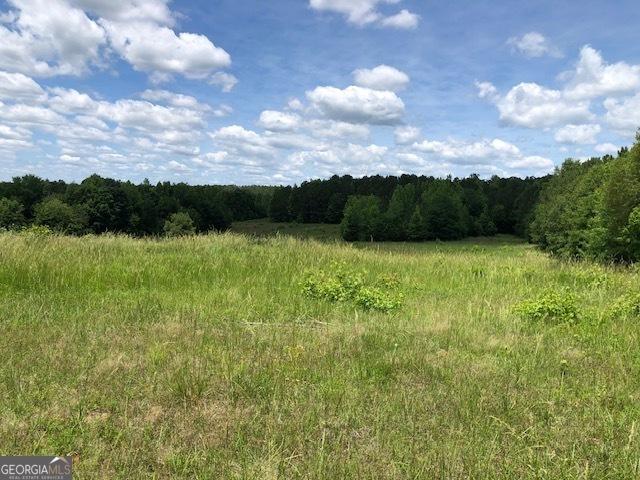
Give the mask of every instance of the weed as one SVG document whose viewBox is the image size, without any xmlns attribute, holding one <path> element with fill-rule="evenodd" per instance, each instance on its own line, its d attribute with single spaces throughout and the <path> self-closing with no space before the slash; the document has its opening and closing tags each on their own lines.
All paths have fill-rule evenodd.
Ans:
<svg viewBox="0 0 640 480">
<path fill-rule="evenodd" d="M 399 309 L 402 305 L 402 294 L 390 292 L 399 286 L 398 277 L 386 275 L 376 279 L 371 285 L 366 282 L 366 272 L 349 270 L 344 263 L 334 263 L 331 267 L 332 274 L 324 271 L 308 273 L 306 277 L 301 284 L 302 293 L 310 298 L 323 299 L 332 302 L 351 302 L 365 310 L 373 310 L 387 313 Z"/>
<path fill-rule="evenodd" d="M 634 293 L 632 294 L 628 294 L 620 298 L 613 304 L 608 313 L 611 318 L 627 318 L 640 317 L 640 293 Z"/>
<path fill-rule="evenodd" d="M 575 323 L 579 317 L 579 313 L 575 296 L 567 290 L 562 289 L 558 291 L 549 291 L 538 298 L 534 300 L 527 300 L 517 305 L 514 309 L 515 313 L 525 319 L 533 321 L 542 321 L 552 323 Z"/>
</svg>

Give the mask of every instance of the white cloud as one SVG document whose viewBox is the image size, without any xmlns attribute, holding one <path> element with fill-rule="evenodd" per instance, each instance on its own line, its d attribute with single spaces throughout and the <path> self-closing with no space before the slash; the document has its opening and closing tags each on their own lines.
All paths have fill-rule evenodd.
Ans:
<svg viewBox="0 0 640 480">
<path fill-rule="evenodd" d="M 173 75 L 180 75 L 193 79 L 209 79 L 212 84 L 220 85 L 224 91 L 230 91 L 237 82 L 233 75 L 218 71 L 230 66 L 231 58 L 225 50 L 215 45 L 204 35 L 175 31 L 171 28 L 175 22 L 166 0 L 7 0 L 15 10 L 3 15 L 0 24 L 0 69 L 36 76 L 79 75 L 86 73 L 93 65 L 104 67 L 109 59 L 108 53 L 115 51 L 138 71 L 148 72 L 154 82 L 166 81 Z"/>
<path fill-rule="evenodd" d="M 619 148 L 615 145 L 611 143 L 602 143 L 604 144 L 599 144 L 594 147 L 594 150 L 598 153 L 603 154 L 607 154 L 616 155 L 619 150 Z"/>
<path fill-rule="evenodd" d="M 208 109 L 206 105 L 200 104 L 196 98 L 191 96 L 176 93 L 165 90 L 152 90 L 148 89 L 141 93 L 139 97 L 152 102 L 158 102 L 163 103 L 177 107 L 191 108 L 196 109 Z"/>
<path fill-rule="evenodd" d="M 318 110 L 329 118 L 334 120 L 355 123 L 390 125 L 398 123 L 404 114 L 405 106 L 403 102 L 395 93 L 387 91 L 379 91 L 356 86 L 351 86 L 344 89 L 340 89 L 333 87 L 318 87 L 312 91 L 307 92 L 307 97 Z"/>
<path fill-rule="evenodd" d="M 634 96 L 621 100 L 609 98 L 604 101 L 604 105 L 607 111 L 605 115 L 606 121 L 610 127 L 620 134 L 626 137 L 633 138 L 637 130 L 640 126 L 640 92 Z"/>
<path fill-rule="evenodd" d="M 521 37 L 513 37 L 509 39 L 507 43 L 516 51 L 529 58 L 540 57 L 547 55 L 558 58 L 562 56 L 562 52 L 556 47 L 542 34 L 534 31 L 525 34 Z"/>
<path fill-rule="evenodd" d="M 49 98 L 48 103 L 51 108 L 57 112 L 66 114 L 75 113 L 81 113 L 94 114 L 98 107 L 98 102 L 93 99 L 88 95 L 80 92 L 74 89 L 66 89 L 57 87 L 49 90 L 53 96 Z"/>
<path fill-rule="evenodd" d="M 436 159 L 445 160 L 456 165 L 471 165 L 475 167 L 482 165 L 487 165 L 499 169 L 502 174 L 504 166 L 510 169 L 533 171 L 539 174 L 549 172 L 553 167 L 553 162 L 546 158 L 538 156 L 525 156 L 517 146 L 497 138 L 492 140 L 484 139 L 480 141 L 468 142 L 456 140 L 438 141 L 425 141 L 413 144 L 413 150 L 424 153 L 435 155 Z"/>
<path fill-rule="evenodd" d="M 411 126 L 400 126 L 395 129 L 394 132 L 395 143 L 399 145 L 406 145 L 414 143 L 419 141 L 421 137 L 421 132 L 420 128 L 415 127 Z"/>
<path fill-rule="evenodd" d="M 149 21 L 160 24 L 167 25 L 172 25 L 174 20 L 170 10 L 167 5 L 169 0 L 71 0 L 72 4 L 105 19 L 112 21 Z"/>
<path fill-rule="evenodd" d="M 258 124 L 267 130 L 278 131 L 291 131 L 296 129 L 300 125 L 301 119 L 299 115 L 295 114 L 269 110 L 266 110 L 261 113 Z"/>
<path fill-rule="evenodd" d="M 188 78 L 203 79 L 216 70 L 228 67 L 231 63 L 231 59 L 228 53 L 221 48 L 217 47 L 206 37 L 202 35 L 189 33 L 181 33 L 177 34 L 170 28 L 143 22 L 135 23 L 118 23 L 107 21 L 101 21 L 109 35 L 112 47 L 137 70 L 151 73 L 168 74 L 180 74 Z"/>
<path fill-rule="evenodd" d="M 233 125 L 224 127 L 211 134 L 211 138 L 218 144 L 223 147 L 228 151 L 233 153 L 254 156 L 270 156 L 274 154 L 273 148 L 266 142 L 262 136 L 255 132 L 238 125 Z"/>
<path fill-rule="evenodd" d="M 287 108 L 291 110 L 296 110 L 294 111 L 302 110 L 304 107 L 303 103 L 297 98 L 291 98 L 287 103 Z"/>
<path fill-rule="evenodd" d="M 220 106 L 212 111 L 214 117 L 220 118 L 225 117 L 229 115 L 233 112 L 233 108 L 230 106 L 225 104 L 221 104 Z"/>
<path fill-rule="evenodd" d="M 576 125 L 570 124 L 558 129 L 555 135 L 555 140 L 560 143 L 569 144 L 593 144 L 597 143 L 596 137 L 602 130 L 599 124 L 590 124 Z"/>
<path fill-rule="evenodd" d="M 0 117 L 4 122 L 8 122 L 16 124 L 31 125 L 60 125 L 65 122 L 64 118 L 48 108 L 37 106 L 23 105 L 25 104 L 6 105 L 0 104 Z"/>
<path fill-rule="evenodd" d="M 409 11 L 404 9 L 398 13 L 394 15 L 386 17 L 380 21 L 380 24 L 385 27 L 389 27 L 399 29 L 416 29 L 419 23 L 420 16 Z"/>
<path fill-rule="evenodd" d="M 488 82 L 480 82 L 476 81 L 475 84 L 478 91 L 478 96 L 479 98 L 487 100 L 491 102 L 496 102 L 500 97 L 497 89 L 492 83 Z"/>
<path fill-rule="evenodd" d="M 13 22 L 6 25 L 0 25 L 0 69 L 39 76 L 68 75 L 79 75 L 87 71 L 90 64 L 98 61 L 100 49 L 106 41 L 104 30 L 80 9 L 72 7 L 65 0 L 10 0 L 9 4 L 16 9 Z"/>
<path fill-rule="evenodd" d="M 624 62 L 612 64 L 605 64 L 601 54 L 590 46 L 586 46 L 581 49 L 580 58 L 576 66 L 575 71 L 564 74 L 563 78 L 568 79 L 566 94 L 567 98 L 574 100 L 592 99 L 601 96 L 610 96 L 632 92 L 640 90 L 640 65 L 630 65 Z"/>
<path fill-rule="evenodd" d="M 309 129 L 312 136 L 323 139 L 367 139 L 370 135 L 370 128 L 366 125 L 328 120 L 321 120 L 317 119 L 308 121 L 304 125 Z"/>
<path fill-rule="evenodd" d="M 39 84 L 29 77 L 19 73 L 9 73 L 0 71 L 0 99 L 5 99 L 25 101 L 42 101 L 47 96 Z"/>
<path fill-rule="evenodd" d="M 217 72 L 212 75 L 209 81 L 210 84 L 220 86 L 223 92 L 227 93 L 233 90 L 233 88 L 238 84 L 238 79 L 233 75 L 226 72 Z"/>
<path fill-rule="evenodd" d="M 500 120 L 509 125 L 519 126 L 529 128 L 546 128 L 569 123 L 577 123 L 590 120 L 594 117 L 589 109 L 589 101 L 568 100 L 561 91 L 545 88 L 535 83 L 522 83 L 512 88 L 504 97 L 499 98 L 496 102 L 500 115 Z"/>
<path fill-rule="evenodd" d="M 380 65 L 372 69 L 358 69 L 353 72 L 355 83 L 359 86 L 376 90 L 391 91 L 396 92 L 405 88 L 409 84 L 410 80 L 409 76 L 405 73 L 393 67 L 385 65 Z"/>
<path fill-rule="evenodd" d="M 402 0 L 310 0 L 309 4 L 312 9 L 319 11 L 329 11 L 342 14 L 346 17 L 348 22 L 360 26 L 376 23 L 384 27 L 398 28 L 403 29 L 411 29 L 416 27 L 419 21 L 419 16 L 404 9 L 393 15 L 385 16 L 378 11 L 379 4 L 397 4 Z"/>
</svg>

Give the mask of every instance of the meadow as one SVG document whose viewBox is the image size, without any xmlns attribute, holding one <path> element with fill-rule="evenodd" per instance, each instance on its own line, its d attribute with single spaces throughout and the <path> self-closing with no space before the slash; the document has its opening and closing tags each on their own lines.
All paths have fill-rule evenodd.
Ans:
<svg viewBox="0 0 640 480">
<path fill-rule="evenodd" d="M 372 479 L 473 478 L 626 479 L 640 476 L 640 305 L 633 303 L 640 290 L 639 269 L 557 261 L 515 238 L 503 236 L 446 243 L 348 244 L 333 240 L 330 233 L 317 226 L 321 240 L 284 235 L 264 224 L 261 236 L 232 233 L 168 239 L 136 239 L 124 236 L 68 236 L 0 233 L 0 453 L 5 454 L 72 454 L 75 458 L 75 478 Z M 308 277 L 328 279 L 336 268 L 345 268 L 372 284 L 386 278 L 400 304 L 387 312 L 304 294 Z"/>
</svg>

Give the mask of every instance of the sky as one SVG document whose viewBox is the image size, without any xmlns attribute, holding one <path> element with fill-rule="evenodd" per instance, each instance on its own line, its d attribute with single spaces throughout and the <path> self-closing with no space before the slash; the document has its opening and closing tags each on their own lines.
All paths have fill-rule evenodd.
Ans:
<svg viewBox="0 0 640 480">
<path fill-rule="evenodd" d="M 545 175 L 567 158 L 583 159 L 613 153 L 632 142 L 640 122 L 640 51 L 636 26 L 640 24 L 640 4 L 635 0 L 537 0 L 531 3 L 509 0 L 170 0 L 0 0 L 0 180 L 30 173 L 46 178 L 79 181 L 92 174 L 138 182 L 144 179 L 199 184 L 289 184 L 339 174 L 363 175 L 388 174 L 514 176 Z"/>
</svg>

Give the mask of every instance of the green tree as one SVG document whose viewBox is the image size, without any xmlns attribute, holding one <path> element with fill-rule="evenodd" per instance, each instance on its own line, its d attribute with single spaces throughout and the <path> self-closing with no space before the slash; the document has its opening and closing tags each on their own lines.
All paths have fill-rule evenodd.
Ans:
<svg viewBox="0 0 640 480">
<path fill-rule="evenodd" d="M 425 235 L 427 239 L 451 240 L 463 238 L 467 234 L 466 229 L 466 223 L 467 213 L 463 204 L 460 190 L 449 180 L 438 180 L 431 185 L 422 195 L 421 208 L 425 230 Z"/>
<path fill-rule="evenodd" d="M 408 223 L 407 228 L 407 238 L 412 241 L 420 241 L 425 239 L 426 237 L 424 220 L 419 205 L 415 207 L 415 209 Z"/>
<path fill-rule="evenodd" d="M 332 224 L 339 224 L 342 220 L 347 199 L 347 195 L 340 192 L 338 192 L 331 195 L 325 216 L 325 222 Z"/>
<path fill-rule="evenodd" d="M 186 212 L 176 212 L 178 213 L 171 214 L 164 224 L 164 231 L 167 236 L 174 237 L 192 235 L 195 233 L 195 225 L 190 215 Z"/>
<path fill-rule="evenodd" d="M 34 207 L 35 217 L 35 224 L 46 226 L 53 230 L 61 233 L 76 234 L 84 233 L 86 225 L 86 217 L 84 213 L 80 208 L 72 206 L 55 197 L 49 197 Z"/>
<path fill-rule="evenodd" d="M 4 198 L 0 198 L 0 229 L 11 229 L 19 227 L 25 224 L 25 218 L 23 213 L 24 209 L 21 203 L 15 200 L 2 197 Z"/>
<path fill-rule="evenodd" d="M 640 261 L 640 206 L 636 206 L 629 216 L 627 224 L 623 231 L 622 238 L 623 243 L 625 246 L 626 257 L 632 261 Z"/>
<path fill-rule="evenodd" d="M 416 188 L 415 184 L 398 185 L 394 191 L 384 216 L 383 227 L 385 239 L 394 240 L 404 240 L 408 238 L 408 226 L 416 207 L 417 197 Z"/>
<path fill-rule="evenodd" d="M 273 222 L 287 222 L 292 219 L 290 211 L 291 187 L 287 186 L 288 187 L 279 187 L 274 190 L 269 207 L 269 216 Z"/>
<path fill-rule="evenodd" d="M 348 241 L 371 241 L 378 238 L 380 231 L 382 216 L 381 217 L 380 200 L 374 195 L 362 196 L 358 195 L 349 197 L 345 208 L 344 215 L 341 225 L 341 230 L 343 238 Z"/>
</svg>

